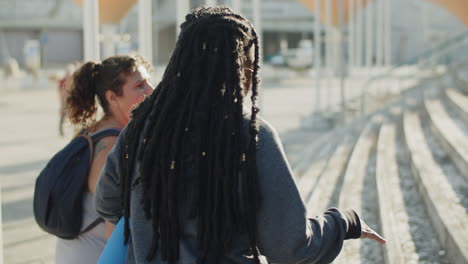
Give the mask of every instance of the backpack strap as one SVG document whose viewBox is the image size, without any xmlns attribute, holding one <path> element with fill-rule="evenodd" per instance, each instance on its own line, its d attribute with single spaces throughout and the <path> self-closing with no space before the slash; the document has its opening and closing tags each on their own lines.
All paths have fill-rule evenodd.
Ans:
<svg viewBox="0 0 468 264">
<path fill-rule="evenodd" d="M 104 220 L 104 219 L 100 217 L 99 217 L 95 220 L 82 231 L 81 230 L 80 234 L 83 234 L 91 230 L 97 226 L 99 224 L 105 221 Z"/>
<path fill-rule="evenodd" d="M 91 168 L 92 160 L 93 162 L 94 150 L 94 143 L 95 143 L 101 139 L 110 136 L 117 136 L 119 135 L 121 130 L 119 129 L 112 128 L 108 129 L 105 129 L 91 136 L 89 136 L 87 132 L 84 131 L 80 133 L 80 136 L 82 136 L 88 140 L 89 147 L 90 153 L 90 164 L 89 168 Z M 104 218 L 99 217 L 95 220 L 82 231 L 81 230 L 80 234 L 83 234 L 91 230 L 101 223 L 104 222 Z"/>
<path fill-rule="evenodd" d="M 89 165 L 89 169 L 91 168 L 92 162 L 94 159 L 94 145 L 93 140 L 87 133 L 84 133 L 79 135 L 79 136 L 84 137 L 88 142 L 90 153 Z M 89 174 L 89 171 L 88 172 Z"/>
<path fill-rule="evenodd" d="M 108 128 L 110 129 L 105 129 L 100 131 L 96 133 L 91 136 L 93 142 L 95 143 L 103 138 L 110 136 L 119 136 L 119 135 L 121 131 L 120 129 L 112 128 Z"/>
<path fill-rule="evenodd" d="M 110 129 L 105 129 L 100 131 L 96 133 L 89 137 L 89 133 L 84 129 L 77 135 L 86 138 L 88 142 L 90 153 L 90 159 L 89 166 L 91 169 L 92 162 L 94 159 L 94 145 L 95 143 L 103 138 L 110 136 L 119 136 L 119 135 L 121 131 L 120 129 L 112 128 L 108 128 Z"/>
</svg>

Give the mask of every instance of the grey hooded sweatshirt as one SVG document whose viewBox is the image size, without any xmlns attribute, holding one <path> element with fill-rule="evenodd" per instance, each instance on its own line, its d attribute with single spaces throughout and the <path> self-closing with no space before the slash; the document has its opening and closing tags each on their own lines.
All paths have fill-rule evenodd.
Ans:
<svg viewBox="0 0 468 264">
<path fill-rule="evenodd" d="M 260 196 L 260 203 L 257 215 L 257 230 L 258 246 L 261 256 L 261 264 L 274 263 L 330 263 L 341 251 L 344 239 L 359 238 L 361 234 L 360 220 L 357 214 L 351 210 L 341 211 L 335 208 L 328 209 L 323 215 L 313 218 L 308 218 L 307 211 L 296 186 L 292 172 L 287 160 L 280 140 L 274 128 L 265 121 L 259 117 L 259 138 L 257 152 L 258 185 Z M 98 212 L 103 218 L 115 224 L 123 214 L 122 201 L 120 196 L 121 168 L 119 161 L 122 154 L 124 129 L 108 157 L 95 191 L 95 204 Z M 158 252 L 153 260 L 149 262 L 146 260 L 152 237 L 152 228 L 150 220 L 146 219 L 140 202 L 143 187 L 134 180 L 140 177 L 137 162 L 134 173 L 131 196 L 130 223 L 131 240 L 127 257 L 127 263 L 165 263 Z M 180 223 L 182 228 L 181 233 L 179 257 L 177 264 L 196 264 L 198 244 L 196 219 L 185 217 L 187 209 L 181 201 Z M 253 258 L 250 254 L 248 238 L 245 234 L 239 234 L 233 238 L 231 249 L 225 253 L 219 264 L 254 264 Z M 248 118 L 244 127 L 248 127 Z"/>
</svg>

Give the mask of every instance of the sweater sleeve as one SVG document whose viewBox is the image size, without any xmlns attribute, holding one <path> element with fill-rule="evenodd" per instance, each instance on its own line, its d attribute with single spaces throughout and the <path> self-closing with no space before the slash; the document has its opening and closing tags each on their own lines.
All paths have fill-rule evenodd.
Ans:
<svg viewBox="0 0 468 264">
<path fill-rule="evenodd" d="M 95 206 L 98 214 L 111 223 L 116 224 L 123 214 L 120 184 L 121 170 L 120 158 L 122 154 L 123 137 L 125 134 L 126 128 L 120 134 L 117 142 L 109 153 L 107 159 L 96 186 L 94 198 Z"/>
<path fill-rule="evenodd" d="M 353 210 L 341 211 L 335 208 L 330 208 L 322 215 L 312 219 L 307 218 L 307 212 L 294 181 L 293 176 L 285 155 L 279 138 L 275 130 L 264 121 L 260 127 L 257 154 L 258 183 L 261 200 L 257 220 L 258 244 L 261 253 L 272 263 L 328 263 L 335 259 L 341 250 L 343 244 L 343 240 L 351 238 L 359 238 L 361 234 L 360 218 Z"/>
</svg>

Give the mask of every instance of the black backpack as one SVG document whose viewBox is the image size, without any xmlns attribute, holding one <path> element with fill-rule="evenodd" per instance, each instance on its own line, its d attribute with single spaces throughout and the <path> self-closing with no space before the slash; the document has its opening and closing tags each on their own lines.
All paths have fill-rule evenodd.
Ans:
<svg viewBox="0 0 468 264">
<path fill-rule="evenodd" d="M 116 129 L 106 129 L 89 136 L 84 130 L 52 158 L 41 172 L 36 180 L 33 205 L 34 217 L 39 226 L 45 231 L 58 237 L 65 239 L 73 239 L 86 232 L 105 220 L 99 218 L 82 230 L 83 204 L 83 197 L 87 187 L 87 178 L 93 158 L 94 148 L 94 144 L 102 138 L 110 136 L 119 136 L 120 130 Z"/>
</svg>

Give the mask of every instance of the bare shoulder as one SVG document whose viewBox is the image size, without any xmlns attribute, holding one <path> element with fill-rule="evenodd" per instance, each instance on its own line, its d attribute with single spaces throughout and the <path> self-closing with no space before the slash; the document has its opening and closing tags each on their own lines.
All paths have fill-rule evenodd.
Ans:
<svg viewBox="0 0 468 264">
<path fill-rule="evenodd" d="M 94 147 L 94 155 L 88 178 L 88 191 L 93 192 L 95 188 L 101 172 L 105 164 L 108 155 L 111 150 L 117 141 L 118 136 L 110 136 L 102 139 L 97 142 Z"/>
<path fill-rule="evenodd" d="M 107 155 L 116 143 L 118 138 L 117 136 L 109 136 L 100 140 L 95 144 L 94 149 L 94 157 L 95 159 L 101 156 L 107 156 Z"/>
</svg>

